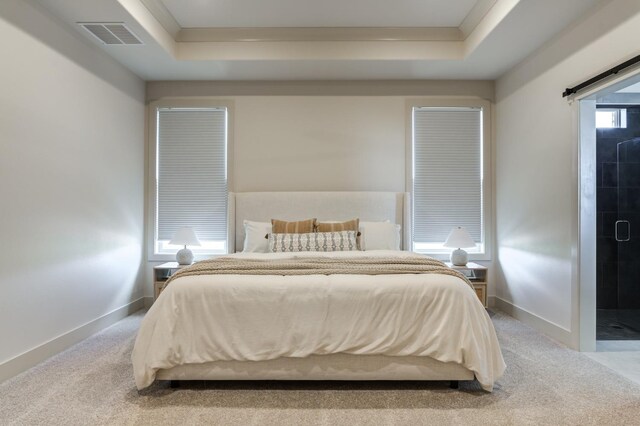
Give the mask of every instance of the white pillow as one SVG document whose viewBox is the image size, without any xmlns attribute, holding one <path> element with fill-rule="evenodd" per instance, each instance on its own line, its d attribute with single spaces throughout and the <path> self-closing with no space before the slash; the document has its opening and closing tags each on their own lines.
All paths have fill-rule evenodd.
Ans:
<svg viewBox="0 0 640 426">
<path fill-rule="evenodd" d="M 367 222 L 361 221 L 359 227 L 361 234 L 361 250 L 400 250 L 400 245 L 401 235 L 400 237 L 401 226 L 390 222 L 391 221 L 379 222 Z"/>
<path fill-rule="evenodd" d="M 272 226 L 271 222 L 257 222 L 246 220 L 243 221 L 245 236 L 243 248 L 243 252 L 269 253 L 268 239 L 264 237 L 271 232 Z"/>
</svg>

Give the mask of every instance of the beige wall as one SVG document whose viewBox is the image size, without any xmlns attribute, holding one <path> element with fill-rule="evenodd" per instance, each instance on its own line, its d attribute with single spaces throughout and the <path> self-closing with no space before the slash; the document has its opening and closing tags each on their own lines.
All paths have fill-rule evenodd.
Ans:
<svg viewBox="0 0 640 426">
<path fill-rule="evenodd" d="M 222 99 L 233 104 L 233 143 L 234 159 L 230 175 L 232 191 L 312 191 L 316 190 L 405 191 L 406 101 L 414 97 L 474 97 L 493 100 L 494 82 L 486 81 L 435 81 L 271 82 L 147 82 L 147 101 L 171 98 L 199 98 Z"/>
<path fill-rule="evenodd" d="M 483 80 L 366 80 L 350 81 L 346 80 L 310 81 L 299 81 L 147 81 L 146 92 L 147 103 L 167 97 L 215 97 L 226 96 L 230 97 L 247 96 L 402 96 L 408 97 L 415 96 L 474 96 L 492 101 L 494 100 L 494 82 Z"/>
<path fill-rule="evenodd" d="M 5 0 L 0 6 L 0 49 L 3 53 L 0 79 L 3 83 L 0 98 L 0 269 L 2 273 L 0 280 L 0 381 L 75 342 L 126 313 L 128 305 L 142 296 L 143 276 L 141 265 L 143 236 L 144 158 L 144 83 L 87 42 L 49 18 L 29 1 Z"/>
<path fill-rule="evenodd" d="M 147 82 L 147 101 L 170 98 L 209 98 L 230 101 L 233 106 L 233 142 L 234 159 L 230 170 L 231 189 L 237 192 L 258 191 L 405 191 L 407 114 L 407 100 L 412 98 L 439 97 L 473 97 L 492 100 L 494 85 L 488 81 L 427 81 L 405 82 L 378 81 L 374 82 Z M 152 296 L 151 266 L 160 262 L 153 262 L 146 267 L 149 274 L 145 294 Z"/>
<path fill-rule="evenodd" d="M 235 113 L 233 185 L 236 192 L 257 191 L 405 191 L 405 109 L 404 98 L 395 96 L 385 97 L 284 96 L 262 97 L 239 97 L 235 99 Z"/>
<path fill-rule="evenodd" d="M 577 106 L 560 97 L 564 90 L 637 54 L 637 38 L 640 25 L 640 3 L 632 0 L 614 0 L 603 5 L 497 81 L 496 86 L 496 230 L 499 267 L 496 293 L 500 305 L 531 324 L 570 345 L 578 347 L 579 325 L 579 295 L 576 257 L 578 216 L 577 169 L 578 123 Z"/>
</svg>

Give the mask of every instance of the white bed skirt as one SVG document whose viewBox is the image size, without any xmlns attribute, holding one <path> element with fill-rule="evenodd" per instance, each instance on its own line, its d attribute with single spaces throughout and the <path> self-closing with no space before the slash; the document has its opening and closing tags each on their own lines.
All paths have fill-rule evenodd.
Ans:
<svg viewBox="0 0 640 426">
<path fill-rule="evenodd" d="M 329 355 L 314 355 L 303 358 L 281 358 L 263 361 L 221 361 L 181 365 L 168 369 L 162 369 L 157 372 L 156 378 L 162 380 L 470 380 L 474 379 L 474 373 L 459 364 L 441 362 L 429 357 L 404 356 L 364 355 L 333 354 Z"/>
</svg>

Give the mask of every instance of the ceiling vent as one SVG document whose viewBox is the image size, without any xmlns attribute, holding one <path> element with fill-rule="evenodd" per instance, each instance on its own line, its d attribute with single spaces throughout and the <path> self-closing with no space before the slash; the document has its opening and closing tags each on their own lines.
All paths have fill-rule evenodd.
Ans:
<svg viewBox="0 0 640 426">
<path fill-rule="evenodd" d="M 79 22 L 77 24 L 84 28 L 103 43 L 107 45 L 140 45 L 144 43 L 128 28 L 122 23 Z"/>
</svg>

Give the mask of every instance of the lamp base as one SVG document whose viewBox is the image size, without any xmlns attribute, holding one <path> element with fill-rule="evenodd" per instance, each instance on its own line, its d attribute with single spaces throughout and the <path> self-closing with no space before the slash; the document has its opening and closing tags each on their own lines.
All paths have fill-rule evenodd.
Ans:
<svg viewBox="0 0 640 426">
<path fill-rule="evenodd" d="M 178 264 L 183 265 L 189 265 L 193 263 L 194 256 L 191 250 L 186 248 L 183 248 L 177 252 L 176 257 Z"/>
<path fill-rule="evenodd" d="M 467 252 L 459 248 L 457 249 L 452 251 L 450 256 L 450 260 L 453 265 L 458 266 L 464 266 L 466 265 L 468 260 L 468 256 Z"/>
</svg>

